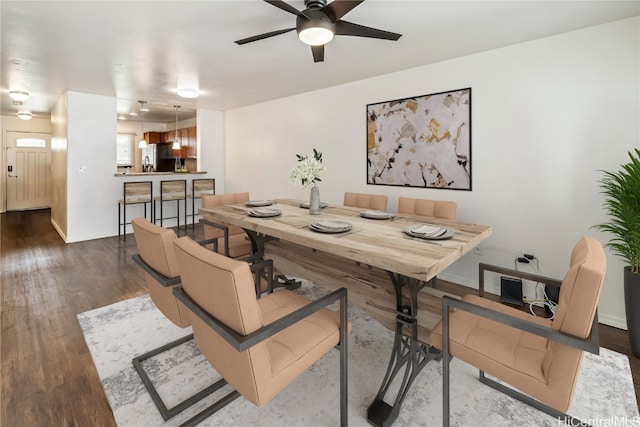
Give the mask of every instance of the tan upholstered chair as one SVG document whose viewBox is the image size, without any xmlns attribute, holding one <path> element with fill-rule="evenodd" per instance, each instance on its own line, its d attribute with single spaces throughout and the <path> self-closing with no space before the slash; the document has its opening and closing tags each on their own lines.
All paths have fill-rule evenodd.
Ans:
<svg viewBox="0 0 640 427">
<path fill-rule="evenodd" d="M 443 352 L 443 415 L 444 425 L 449 425 L 449 354 L 480 369 L 480 381 L 541 410 L 557 418 L 567 420 L 573 425 L 579 425 L 565 413 L 571 404 L 583 356 L 585 350 L 595 354 L 599 353 L 597 306 L 606 269 L 606 256 L 599 241 L 584 236 L 575 245 L 571 255 L 569 269 L 562 282 L 533 274 L 480 264 L 480 296 L 468 295 L 459 300 L 448 297 L 443 297 L 443 319 L 431 333 L 432 344 Z M 485 271 L 517 277 L 553 286 L 559 286 L 559 297 L 553 320 L 537 317 L 511 307 L 483 298 Z M 517 388 L 521 393 L 485 377 L 485 372 Z"/>
<path fill-rule="evenodd" d="M 133 256 L 134 260 L 143 268 L 145 278 L 151 299 L 157 307 L 168 319 L 181 328 L 185 328 L 191 325 L 189 311 L 173 294 L 173 289 L 180 284 L 179 270 L 175 255 L 174 242 L 177 237 L 173 230 L 160 227 L 143 218 L 139 217 L 132 220 L 137 247 L 139 253 Z M 150 351 L 133 359 L 134 366 L 162 416 L 166 420 L 176 415 L 226 384 L 224 381 L 219 381 L 170 408 L 164 403 L 142 365 L 144 361 L 193 339 L 193 333 Z"/>
<path fill-rule="evenodd" d="M 398 213 L 408 214 L 452 221 L 456 221 L 456 214 L 457 204 L 452 201 L 445 201 L 399 197 L 398 206 Z"/>
<path fill-rule="evenodd" d="M 347 425 L 347 346 L 349 325 L 346 316 L 347 291 L 343 288 L 313 302 L 287 290 L 280 290 L 256 300 L 253 278 L 247 263 L 228 258 L 204 248 L 186 236 L 175 242 L 177 260 L 182 272 L 183 288 L 176 289 L 173 293 L 193 312 L 192 319 L 195 342 L 216 371 L 239 393 L 257 406 L 264 406 L 278 393 L 326 353 L 336 346 L 340 348 L 340 363 L 341 425 Z M 323 308 L 340 299 L 340 314 Z M 197 423 L 204 418 L 198 417 L 188 422 Z"/>
<path fill-rule="evenodd" d="M 248 256 L 252 254 L 252 246 L 250 241 L 241 227 L 225 224 L 219 224 L 203 219 L 199 221 L 204 224 L 204 232 L 205 242 L 209 242 L 213 244 L 213 251 L 224 254 L 230 257 L 235 258 Z M 249 202 L 249 192 L 243 192 L 241 193 L 233 193 L 214 195 L 202 195 L 202 207 L 205 208 Z"/>
<path fill-rule="evenodd" d="M 386 211 L 387 207 L 387 195 L 379 195 L 345 192 L 344 197 L 344 206 L 349 206 L 367 209 L 371 209 L 375 210 Z"/>
<path fill-rule="evenodd" d="M 426 220 L 431 219 L 441 219 L 449 221 L 456 221 L 456 214 L 457 204 L 452 201 L 442 201 L 423 199 L 419 199 L 403 197 L 399 197 L 398 208 L 398 214 L 407 214 L 415 216 L 424 217 Z M 436 288 L 437 286 L 437 277 L 433 277 L 429 284 L 429 286 Z"/>
</svg>

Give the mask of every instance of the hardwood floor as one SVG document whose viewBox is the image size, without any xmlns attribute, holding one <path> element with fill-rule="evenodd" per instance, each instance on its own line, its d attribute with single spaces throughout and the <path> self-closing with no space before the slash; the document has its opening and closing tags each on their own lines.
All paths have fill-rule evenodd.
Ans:
<svg viewBox="0 0 640 427">
<path fill-rule="evenodd" d="M 79 313 L 146 293 L 146 289 L 141 270 L 130 258 L 136 251 L 133 235 L 124 242 L 115 237 L 69 244 L 65 244 L 50 224 L 50 210 L 5 213 L 0 215 L 0 291 L 1 335 L 0 339 L 1 387 L 0 425 L 10 427 L 33 426 L 114 426 L 115 423 L 76 317 Z M 601 325 L 601 346 L 626 354 L 630 354 L 626 331 Z M 629 356 L 637 395 L 640 385 L 640 359 Z M 196 238 L 200 238 L 203 232 L 196 227 Z"/>
</svg>

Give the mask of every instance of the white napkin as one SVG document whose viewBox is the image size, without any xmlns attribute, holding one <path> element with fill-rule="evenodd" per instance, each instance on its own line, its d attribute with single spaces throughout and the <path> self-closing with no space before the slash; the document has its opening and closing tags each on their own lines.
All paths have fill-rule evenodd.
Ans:
<svg viewBox="0 0 640 427">
<path fill-rule="evenodd" d="M 312 223 L 309 225 L 319 229 L 330 230 L 337 230 L 348 229 L 350 226 L 350 224 L 346 222 L 329 220 L 323 220 L 325 221 L 320 221 Z"/>
<path fill-rule="evenodd" d="M 424 225 L 412 230 L 413 233 L 429 236 L 436 237 L 446 233 L 447 229 L 445 227 L 430 225 Z"/>
<path fill-rule="evenodd" d="M 267 208 L 256 208 L 258 209 L 253 209 L 249 210 L 249 214 L 253 216 L 275 216 L 280 214 L 281 212 L 280 210 Z"/>
</svg>

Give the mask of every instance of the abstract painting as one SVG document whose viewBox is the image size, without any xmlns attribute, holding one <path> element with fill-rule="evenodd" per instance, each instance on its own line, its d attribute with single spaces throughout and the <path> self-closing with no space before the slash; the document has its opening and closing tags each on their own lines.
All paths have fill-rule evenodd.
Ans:
<svg viewBox="0 0 640 427">
<path fill-rule="evenodd" d="M 471 190 L 471 87 L 456 90 L 372 104 L 367 104 L 367 184 L 466 190 Z"/>
</svg>

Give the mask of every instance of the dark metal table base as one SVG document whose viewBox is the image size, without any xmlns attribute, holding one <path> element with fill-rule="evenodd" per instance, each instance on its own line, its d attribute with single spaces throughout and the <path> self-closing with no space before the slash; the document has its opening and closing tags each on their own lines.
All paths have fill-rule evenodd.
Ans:
<svg viewBox="0 0 640 427">
<path fill-rule="evenodd" d="M 248 229 L 244 229 L 252 245 L 252 254 L 250 258 L 251 261 L 264 261 L 264 245 L 265 241 L 274 239 L 271 237 Z M 284 275 L 275 275 L 273 283 L 273 289 L 280 287 L 290 290 L 294 290 L 301 287 L 301 281 L 291 278 L 289 278 Z"/>
<path fill-rule="evenodd" d="M 395 337 L 391 356 L 388 367 L 378 393 L 367 410 L 367 421 L 374 426 L 390 426 L 397 418 L 403 401 L 414 380 L 424 367 L 431 360 L 440 360 L 441 354 L 439 350 L 418 342 L 417 305 L 418 299 L 417 294 L 424 287 L 429 285 L 429 283 L 394 273 L 388 272 L 395 289 L 397 311 Z M 395 398 L 392 404 L 387 403 L 384 399 L 394 381 L 404 367 L 404 372 Z M 403 288 L 407 289 L 408 304 L 405 304 L 403 296 Z"/>
</svg>

